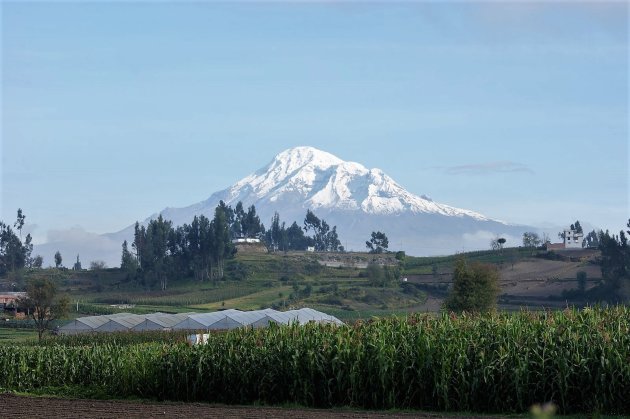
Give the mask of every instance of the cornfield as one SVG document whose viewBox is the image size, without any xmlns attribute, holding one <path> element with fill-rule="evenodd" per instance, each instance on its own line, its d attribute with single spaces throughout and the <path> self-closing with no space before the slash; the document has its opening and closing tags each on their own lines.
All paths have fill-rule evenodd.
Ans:
<svg viewBox="0 0 630 419">
<path fill-rule="evenodd" d="M 187 338 L 190 333 L 186 331 L 167 331 L 156 330 L 132 333 L 134 332 L 123 331 L 100 333 L 85 333 L 72 335 L 46 336 L 37 345 L 54 346 L 86 346 L 111 345 L 118 346 L 131 345 L 145 343 L 151 343 L 174 344 L 187 342 Z M 34 342 L 24 343 L 21 345 L 33 346 Z"/>
<path fill-rule="evenodd" d="M 233 404 L 261 403 L 266 404 L 293 403 L 317 407 L 348 406 L 373 409 L 413 409 L 497 413 L 524 412 L 535 403 L 554 401 L 561 413 L 590 412 L 630 415 L 630 308 L 613 307 L 557 312 L 471 315 L 415 315 L 405 319 L 393 318 L 379 319 L 344 327 L 325 325 L 288 326 L 263 329 L 241 329 L 210 335 L 208 345 L 192 346 L 182 343 L 138 343 L 126 342 L 108 343 L 104 339 L 93 345 L 48 344 L 43 346 L 0 346 L 0 388 L 23 391 L 44 387 L 77 386 L 99 386 L 111 397 L 130 396 L 171 400 L 204 401 Z"/>
</svg>

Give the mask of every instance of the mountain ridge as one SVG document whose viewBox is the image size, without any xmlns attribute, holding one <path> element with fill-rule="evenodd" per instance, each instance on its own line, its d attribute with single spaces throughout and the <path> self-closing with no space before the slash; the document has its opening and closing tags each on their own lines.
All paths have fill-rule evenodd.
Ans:
<svg viewBox="0 0 630 419">
<path fill-rule="evenodd" d="M 177 217 L 180 212 L 186 213 L 188 218 L 191 212 L 202 211 L 210 207 L 214 208 L 220 199 L 230 206 L 240 201 L 247 205 L 275 205 L 282 202 L 301 203 L 302 209 L 321 210 L 361 211 L 368 214 L 379 215 L 393 215 L 405 212 L 435 214 L 460 217 L 467 216 L 478 220 L 499 222 L 476 212 L 434 202 L 425 195 L 418 196 L 409 192 L 378 168 L 368 169 L 359 163 L 344 161 L 329 153 L 307 146 L 290 148 L 280 153 L 266 166 L 247 176 L 226 189 L 214 193 L 207 200 L 182 208 L 166 208 L 159 213 L 164 216 Z"/>
</svg>

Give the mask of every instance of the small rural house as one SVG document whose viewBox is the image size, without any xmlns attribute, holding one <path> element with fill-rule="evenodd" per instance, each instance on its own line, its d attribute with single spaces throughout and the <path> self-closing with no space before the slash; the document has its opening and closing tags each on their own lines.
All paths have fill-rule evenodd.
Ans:
<svg viewBox="0 0 630 419">
<path fill-rule="evenodd" d="M 546 248 L 548 251 L 553 250 L 561 250 L 582 249 L 583 233 L 574 230 L 568 229 L 563 230 L 564 238 L 563 243 L 547 243 Z"/>
<path fill-rule="evenodd" d="M 581 249 L 582 247 L 583 234 L 569 229 L 564 229 L 564 243 L 565 249 Z"/>
<path fill-rule="evenodd" d="M 244 237 L 240 237 L 242 238 L 236 238 L 232 240 L 233 245 L 234 244 L 245 244 L 243 243 L 252 244 L 256 244 L 261 243 L 261 240 L 258 238 Z"/>
<path fill-rule="evenodd" d="M 24 292 L 3 292 L 5 293 L 0 293 L 0 309 L 3 309 L 7 307 L 12 307 L 16 305 L 16 300 L 21 297 L 26 297 L 27 294 Z"/>
</svg>

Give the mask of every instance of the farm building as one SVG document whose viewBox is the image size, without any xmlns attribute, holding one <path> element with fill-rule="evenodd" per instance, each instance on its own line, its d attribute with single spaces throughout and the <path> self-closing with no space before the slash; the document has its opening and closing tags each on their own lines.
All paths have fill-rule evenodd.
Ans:
<svg viewBox="0 0 630 419">
<path fill-rule="evenodd" d="M 309 322 L 343 324 L 340 320 L 333 316 L 308 308 L 281 312 L 271 309 L 252 311 L 241 311 L 232 309 L 223 311 L 204 313 L 180 313 L 176 314 L 156 313 L 142 315 L 127 313 L 118 313 L 110 315 L 93 316 L 77 318 L 59 329 L 60 334 L 74 334 L 94 332 L 133 331 L 168 330 L 227 330 L 242 327 L 250 327 L 254 328 L 267 327 L 270 323 L 283 324 L 289 324 L 293 323 L 304 324 Z"/>
<path fill-rule="evenodd" d="M 562 235 L 563 239 L 563 243 L 546 243 L 546 248 L 549 252 L 549 250 L 563 250 L 582 249 L 582 243 L 583 233 L 570 229 L 565 229 Z"/>
<path fill-rule="evenodd" d="M 18 299 L 22 297 L 26 297 L 27 294 L 24 292 L 2 292 L 4 293 L 0 293 L 0 308 L 3 308 L 16 305 L 17 298 Z"/>
</svg>

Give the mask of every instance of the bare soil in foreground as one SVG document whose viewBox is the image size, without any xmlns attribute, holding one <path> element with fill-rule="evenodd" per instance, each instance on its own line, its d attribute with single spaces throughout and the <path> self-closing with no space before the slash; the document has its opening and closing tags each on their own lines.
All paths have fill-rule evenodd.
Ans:
<svg viewBox="0 0 630 419">
<path fill-rule="evenodd" d="M 33 397 L 8 394 L 0 394 L 0 416 L 15 418 L 122 418 L 128 419 L 139 418 L 283 418 L 291 419 L 356 418 L 394 418 L 398 417 L 411 418 L 474 418 L 483 416 L 447 415 L 419 412 L 380 412 L 320 409 L 229 406 L 193 403 L 146 402 L 79 399 L 64 399 L 44 397 Z"/>
</svg>

